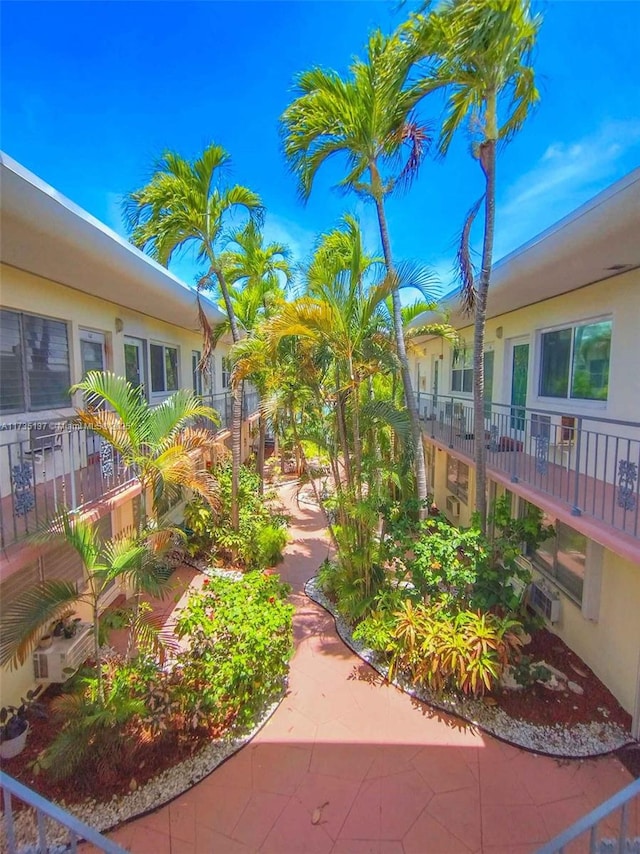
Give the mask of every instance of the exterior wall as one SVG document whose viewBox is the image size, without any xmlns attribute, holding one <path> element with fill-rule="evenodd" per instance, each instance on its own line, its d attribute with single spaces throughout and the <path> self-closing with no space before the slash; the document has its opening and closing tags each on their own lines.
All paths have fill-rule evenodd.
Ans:
<svg viewBox="0 0 640 854">
<path fill-rule="evenodd" d="M 194 330 L 188 330 L 124 308 L 105 299 L 100 299 L 2 264 L 0 271 L 2 283 L 2 307 L 66 321 L 68 325 L 72 383 L 81 380 L 80 330 L 85 329 L 105 334 L 106 368 L 119 375 L 125 375 L 124 340 L 127 335 L 147 342 L 147 363 L 149 342 L 170 345 L 178 348 L 179 386 L 192 389 L 192 351 L 202 351 L 202 337 L 197 328 L 195 300 L 194 302 Z M 221 343 L 215 350 L 214 371 L 209 392 L 222 393 L 222 357 L 228 353 L 228 345 Z M 72 408 L 60 410 L 28 413 L 31 420 L 44 421 L 71 414 Z M 147 386 L 151 403 L 159 403 L 172 392 L 154 393 L 150 390 L 149 370 L 147 366 Z M 0 423 L 8 423 L 17 419 L 15 414 L 0 416 Z"/>
<path fill-rule="evenodd" d="M 486 350 L 494 351 L 493 401 L 506 404 L 510 402 L 509 342 L 527 335 L 530 344 L 527 399 L 527 405 L 563 413 L 582 414 L 615 419 L 637 421 L 640 395 L 640 372 L 636 370 L 629 355 L 637 350 L 637 338 L 640 327 L 640 270 L 633 270 L 614 277 L 488 320 L 486 326 Z M 607 402 L 541 398 L 538 394 L 540 355 L 539 330 L 605 316 L 612 318 L 612 331 L 608 398 Z M 429 393 L 433 392 L 433 359 L 440 361 L 439 394 L 451 394 L 452 347 L 448 343 L 433 339 L 421 344 L 419 356 L 414 357 L 413 376 L 421 378 L 419 390 Z M 473 326 L 459 326 L 459 335 L 472 348 Z M 456 396 L 472 398 L 471 394 L 456 392 Z"/>
<path fill-rule="evenodd" d="M 594 620 L 586 619 L 580 606 L 567 597 L 562 595 L 561 619 L 552 628 L 588 665 L 617 698 L 621 704 L 630 714 L 634 714 L 637 692 L 638 671 L 640 659 L 640 567 L 604 548 L 602 560 L 602 575 L 600 581 L 598 617 Z"/>
<path fill-rule="evenodd" d="M 598 283 L 488 319 L 486 327 L 486 350 L 494 352 L 493 386 L 492 401 L 508 405 L 511 401 L 511 343 L 527 340 L 530 344 L 526 406 L 561 415 L 583 417 L 583 423 L 589 423 L 589 416 L 639 423 L 640 374 L 631 355 L 637 351 L 637 338 L 640 327 L 640 270 L 632 270 Z M 599 530 L 603 523 L 568 517 L 566 506 L 557 513 L 568 524 L 582 530 L 589 539 L 589 547 L 599 560 L 590 563 L 588 558 L 582 607 L 558 588 L 562 604 L 560 621 L 551 627 L 593 670 L 618 699 L 622 706 L 633 715 L 637 735 L 640 731 L 640 562 L 632 560 L 634 549 L 620 543 L 615 531 Z M 608 397 L 607 401 L 543 398 L 538 394 L 541 353 L 540 331 L 605 317 L 612 320 Z M 467 399 L 472 406 L 472 394 L 451 391 L 453 347 L 438 339 L 430 339 L 420 345 L 413 364 L 413 375 L 419 393 L 433 394 L 434 362 L 438 363 L 438 395 Z M 436 462 L 433 493 L 435 502 L 452 522 L 464 526 L 469 525 L 474 493 L 473 462 L 461 455 L 470 468 L 468 505 L 461 504 L 460 516 L 454 519 L 446 509 L 447 488 L 446 483 L 447 448 L 434 441 Z M 536 503 L 523 484 L 509 484 L 510 491 Z M 622 426 L 614 428 L 618 435 L 638 438 L 638 427 Z M 460 337 L 472 348 L 472 325 L 459 328 Z M 593 426 L 586 429 L 609 431 L 608 425 L 590 421 Z M 428 421 L 425 425 L 425 441 L 430 442 Z M 545 576 L 546 581 L 555 587 L 552 580 Z"/>
</svg>

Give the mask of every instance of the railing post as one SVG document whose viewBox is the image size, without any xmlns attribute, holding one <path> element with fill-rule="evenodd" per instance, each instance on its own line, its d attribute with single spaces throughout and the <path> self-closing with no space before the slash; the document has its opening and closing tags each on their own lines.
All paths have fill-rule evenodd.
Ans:
<svg viewBox="0 0 640 854">
<path fill-rule="evenodd" d="M 449 449 L 454 447 L 453 441 L 454 437 L 454 421 L 455 423 L 454 407 L 455 405 L 454 398 L 452 395 L 451 399 L 450 420 L 450 427 L 449 434 L 450 432 L 449 441 Z"/>
<path fill-rule="evenodd" d="M 579 506 L 579 476 L 581 449 L 582 427 L 582 418 L 578 415 L 576 422 L 576 435 L 575 458 L 575 467 L 574 500 L 571 512 L 572 515 L 577 516 L 581 516 L 581 510 Z"/>
</svg>

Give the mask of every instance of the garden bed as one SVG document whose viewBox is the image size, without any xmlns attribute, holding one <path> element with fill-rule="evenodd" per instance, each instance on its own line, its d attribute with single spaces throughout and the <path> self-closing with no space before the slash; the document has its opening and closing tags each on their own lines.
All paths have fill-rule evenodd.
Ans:
<svg viewBox="0 0 640 854">
<path fill-rule="evenodd" d="M 620 706 L 608 690 L 579 658 L 557 637 L 543 629 L 534 637 L 526 652 L 537 660 L 538 656 L 565 673 L 583 688 L 584 694 L 555 692 L 536 684 L 528 690 L 496 692 L 484 701 L 451 694 L 434 696 L 427 689 L 418 689 L 400 679 L 393 680 L 396 685 L 412 696 L 440 710 L 457 716 L 493 735 L 517 746 L 543 754 L 560 757 L 583 758 L 607 754 L 635 741 L 630 736 L 630 717 Z M 335 606 L 317 585 L 315 577 L 305 584 L 306 595 L 334 616 L 338 633 L 346 644 L 386 679 L 388 668 L 379 655 L 353 639 L 351 627 L 338 613 Z"/>
</svg>

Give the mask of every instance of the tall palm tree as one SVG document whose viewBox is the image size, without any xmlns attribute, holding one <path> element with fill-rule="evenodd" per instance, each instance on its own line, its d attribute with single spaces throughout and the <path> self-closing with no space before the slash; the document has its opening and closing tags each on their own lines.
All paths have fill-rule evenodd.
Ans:
<svg viewBox="0 0 640 854">
<path fill-rule="evenodd" d="M 414 446 L 417 490 L 419 499 L 424 502 L 427 496 L 426 471 L 419 419 L 403 334 L 400 299 L 397 284 L 397 271 L 392 252 L 385 207 L 385 199 L 394 190 L 407 185 L 415 175 L 425 152 L 426 134 L 424 127 L 415 120 L 412 111 L 425 91 L 419 86 L 408 84 L 415 57 L 414 46 L 395 37 L 388 38 L 376 31 L 369 39 L 366 61 L 357 60 L 352 64 L 349 77 L 345 80 L 336 72 L 316 67 L 299 75 L 295 87 L 296 96 L 282 116 L 285 153 L 298 180 L 302 198 L 308 199 L 318 170 L 338 154 L 346 160 L 347 173 L 339 185 L 373 201 L 376 209 L 383 252 L 392 293 L 394 333 Z M 397 166 L 404 151 L 406 155 L 402 167 Z"/>
<path fill-rule="evenodd" d="M 249 289 L 260 294 L 262 298 L 262 307 L 264 314 L 268 314 L 272 304 L 282 297 L 286 288 L 292 280 L 292 270 L 290 264 L 290 251 L 286 245 L 278 242 L 265 243 L 263 233 L 258 223 L 251 219 L 244 227 L 234 232 L 222 258 L 227 281 L 236 287 L 241 286 L 243 290 Z"/>
<path fill-rule="evenodd" d="M 475 505 L 484 531 L 486 524 L 486 444 L 484 440 L 484 388 L 483 357 L 487 300 L 491 277 L 495 227 L 496 155 L 498 144 L 508 142 L 521 127 L 539 98 L 534 79 L 532 55 L 542 17 L 532 14 L 530 0 L 447 0 L 436 12 L 414 15 L 403 29 L 409 42 L 430 65 L 430 73 L 423 83 L 424 91 L 445 86 L 448 94 L 448 109 L 439 141 L 440 153 L 446 154 L 454 136 L 463 127 L 469 130 L 474 141 L 472 151 L 482 170 L 485 184 L 484 196 L 472 207 L 463 230 L 460 251 L 463 300 L 474 314 L 474 401 L 476 488 Z M 476 277 L 469 256 L 469 237 L 473 221 L 484 201 L 484 229 L 480 274 Z"/>
<path fill-rule="evenodd" d="M 224 302 L 234 343 L 241 338 L 225 273 L 220 257 L 223 229 L 229 217 L 240 209 L 253 216 L 262 212 L 261 201 L 257 194 L 241 185 L 225 186 L 221 180 L 231 156 L 220 146 L 211 144 L 192 162 L 173 152 L 166 152 L 157 164 L 156 170 L 148 184 L 129 194 L 124 208 L 131 231 L 131 241 L 166 267 L 178 252 L 192 246 L 196 249 L 198 261 L 206 266 L 199 283 L 199 290 L 217 283 Z M 232 525 L 237 530 L 239 522 L 237 503 L 241 447 L 242 403 L 240 392 L 235 391 L 232 400 Z M 200 317 L 204 333 L 203 360 L 205 364 L 211 349 L 210 328 L 204 312 L 200 307 Z"/>
</svg>

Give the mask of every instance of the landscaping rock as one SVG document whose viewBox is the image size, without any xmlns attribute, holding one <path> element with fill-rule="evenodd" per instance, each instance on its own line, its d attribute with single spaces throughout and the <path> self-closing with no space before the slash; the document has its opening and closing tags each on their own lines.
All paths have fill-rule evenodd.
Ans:
<svg viewBox="0 0 640 854">
<path fill-rule="evenodd" d="M 584 689 L 578 684 L 572 681 L 568 681 L 567 684 L 568 689 L 574 693 L 580 695 L 584 694 Z"/>
</svg>

